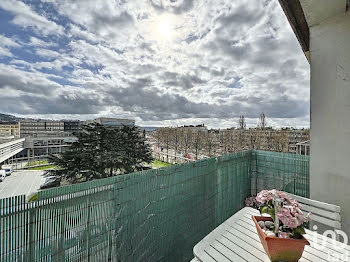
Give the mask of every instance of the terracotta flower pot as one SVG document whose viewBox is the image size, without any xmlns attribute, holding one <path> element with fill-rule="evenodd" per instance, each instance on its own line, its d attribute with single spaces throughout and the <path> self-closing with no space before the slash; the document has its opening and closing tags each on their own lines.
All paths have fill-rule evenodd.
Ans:
<svg viewBox="0 0 350 262">
<path fill-rule="evenodd" d="M 271 261 L 277 261 L 296 262 L 300 259 L 304 250 L 305 245 L 311 245 L 304 237 L 302 239 L 280 238 L 272 236 L 267 236 L 260 227 L 258 223 L 260 221 L 272 221 L 272 218 L 268 217 L 256 216 L 251 216 L 256 226 L 259 237 L 263 246 Z"/>
</svg>

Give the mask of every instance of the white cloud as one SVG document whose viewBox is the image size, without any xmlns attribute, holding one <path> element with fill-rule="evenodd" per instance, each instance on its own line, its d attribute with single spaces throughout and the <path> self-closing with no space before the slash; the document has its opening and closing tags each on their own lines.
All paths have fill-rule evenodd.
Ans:
<svg viewBox="0 0 350 262">
<path fill-rule="evenodd" d="M 12 57 L 13 55 L 10 49 L 13 47 L 20 47 L 20 46 L 16 41 L 12 40 L 12 39 L 0 34 L 0 58 L 1 56 L 6 57 Z"/>
<path fill-rule="evenodd" d="M 26 28 L 30 27 L 31 28 L 38 33 L 46 35 L 52 34 L 59 35 L 63 34 L 64 30 L 63 26 L 58 25 L 54 22 L 49 20 L 45 17 L 38 14 L 29 6 L 22 2 L 14 0 L 0 0 L 0 8 L 1 8 L 13 14 L 14 16 L 12 22 L 17 25 Z"/>
<path fill-rule="evenodd" d="M 12 39 L 0 34 L 0 45 L 4 47 L 18 47 L 20 46 L 17 42 Z"/>
<path fill-rule="evenodd" d="M 228 0 L 182 1 L 173 2 L 158 0 L 122 1 L 88 0 L 84 1 L 58 0 L 49 1 L 61 16 L 67 20 L 67 29 L 36 13 L 26 4 L 11 1 L 19 8 L 8 7 L 9 0 L 1 1 L 3 8 L 16 15 L 13 22 L 26 27 L 20 20 L 35 16 L 28 24 L 45 35 L 67 31 L 64 46 L 44 41 L 38 36 L 31 36 L 27 46 L 35 47 L 38 61 L 30 62 L 15 60 L 11 63 L 20 77 L 7 79 L 7 88 L 21 92 L 21 103 L 31 107 L 30 114 L 70 115 L 85 118 L 84 114 L 131 117 L 146 125 L 203 123 L 218 127 L 235 126 L 238 115 L 245 115 L 251 125 L 257 124 L 255 119 L 263 111 L 275 126 L 288 125 L 297 126 L 308 125 L 309 105 L 309 67 L 297 41 L 277 1 L 258 0 L 252 6 L 249 0 L 232 1 Z M 30 91 L 39 87 L 27 80 L 21 87 L 21 70 L 31 70 L 32 77 L 46 78 L 50 83 L 56 80 L 55 92 L 35 102 Z M 13 113 L 26 114 L 22 109 L 16 108 Z M 42 74 L 43 69 L 55 72 Z M 10 107 L 2 104 L 0 111 Z M 55 99 L 60 102 L 50 107 Z M 157 29 L 165 23 L 162 30 Z M 161 32 L 169 29 L 173 32 Z M 27 96 L 23 93 L 28 89 Z"/>
<path fill-rule="evenodd" d="M 44 41 L 36 37 L 31 36 L 30 38 L 30 42 L 28 44 L 29 46 L 40 47 L 47 47 L 56 46 L 56 44 L 51 42 Z"/>
<path fill-rule="evenodd" d="M 38 48 L 37 50 L 36 48 L 36 54 L 43 57 L 51 58 L 55 58 L 61 55 L 57 52 L 49 49 Z"/>
</svg>

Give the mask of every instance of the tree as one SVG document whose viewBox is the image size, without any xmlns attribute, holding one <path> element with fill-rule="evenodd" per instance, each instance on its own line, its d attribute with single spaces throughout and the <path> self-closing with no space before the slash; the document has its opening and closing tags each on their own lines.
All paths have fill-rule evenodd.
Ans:
<svg viewBox="0 0 350 262">
<path fill-rule="evenodd" d="M 283 130 L 275 130 L 271 135 L 270 142 L 271 140 L 271 148 L 273 151 L 280 152 L 288 152 L 289 140 L 287 131 Z"/>
<path fill-rule="evenodd" d="M 175 160 L 176 162 L 178 152 L 179 142 L 179 135 L 178 128 L 176 127 L 172 129 L 171 139 L 173 148 L 174 148 L 175 152 L 174 155 L 175 153 Z"/>
<path fill-rule="evenodd" d="M 169 160 L 169 151 L 170 137 L 171 129 L 168 127 L 166 127 L 162 129 L 163 133 L 163 142 L 165 146 L 166 150 L 166 161 L 168 164 Z"/>
<path fill-rule="evenodd" d="M 248 131 L 243 129 L 236 129 L 234 132 L 234 136 L 235 149 L 234 147 L 235 152 L 238 152 L 242 150 L 246 149 L 246 144 L 245 135 L 248 134 L 249 130 Z"/>
<path fill-rule="evenodd" d="M 187 154 L 190 149 L 193 138 L 193 131 L 190 129 L 183 128 L 182 141 L 182 146 L 185 154 Z"/>
<path fill-rule="evenodd" d="M 209 130 L 206 134 L 205 139 L 205 146 L 207 153 L 209 157 L 212 157 L 212 153 L 214 145 L 214 135 L 216 135 L 211 132 Z"/>
<path fill-rule="evenodd" d="M 198 156 L 202 147 L 203 137 L 205 133 L 202 131 L 198 130 L 194 132 L 193 133 L 193 145 L 195 153 L 195 159 L 198 160 Z"/>
<path fill-rule="evenodd" d="M 265 129 L 267 125 L 266 120 L 265 114 L 263 113 L 261 113 L 258 124 L 257 128 L 263 130 Z"/>
<path fill-rule="evenodd" d="M 246 129 L 246 125 L 245 118 L 242 114 L 242 116 L 240 116 L 239 121 L 239 127 L 237 128 L 244 130 L 242 129 Z"/>
<path fill-rule="evenodd" d="M 78 140 L 72 144 L 70 148 L 66 151 L 57 156 L 50 156 L 50 160 L 59 167 L 55 172 L 56 175 L 64 178 L 73 183 L 80 181 L 87 181 L 95 179 L 104 178 L 119 174 L 129 173 L 144 169 L 144 163 L 149 163 L 153 160 L 151 150 L 144 137 L 136 127 L 125 126 L 118 128 L 106 127 L 99 124 L 84 125 L 82 131 L 75 134 Z"/>
</svg>

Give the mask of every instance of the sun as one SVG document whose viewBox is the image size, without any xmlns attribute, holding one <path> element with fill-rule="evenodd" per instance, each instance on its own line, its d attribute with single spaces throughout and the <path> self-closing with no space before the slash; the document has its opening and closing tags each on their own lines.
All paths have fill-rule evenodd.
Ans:
<svg viewBox="0 0 350 262">
<path fill-rule="evenodd" d="M 171 16 L 160 16 L 155 22 L 154 27 L 153 31 L 154 30 L 153 34 L 155 39 L 161 41 L 166 41 L 164 42 L 172 41 L 175 35 L 174 22 Z"/>
</svg>

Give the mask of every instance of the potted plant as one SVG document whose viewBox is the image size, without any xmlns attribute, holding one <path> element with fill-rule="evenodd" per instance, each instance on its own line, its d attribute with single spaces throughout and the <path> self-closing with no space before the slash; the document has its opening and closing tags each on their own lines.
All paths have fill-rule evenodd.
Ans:
<svg viewBox="0 0 350 262">
<path fill-rule="evenodd" d="M 275 190 L 264 190 L 257 194 L 254 202 L 255 202 L 261 214 L 268 214 L 271 216 L 253 216 L 252 218 L 256 226 L 260 240 L 271 261 L 278 261 L 297 262 L 301 257 L 305 246 L 310 244 L 303 236 L 305 232 L 304 228 L 310 220 L 310 214 L 304 215 L 301 209 L 301 205 L 296 201 L 289 197 L 287 193 L 281 191 Z"/>
</svg>

